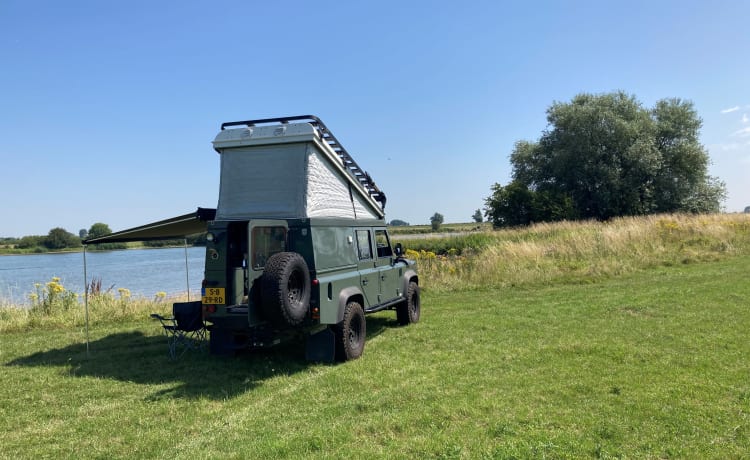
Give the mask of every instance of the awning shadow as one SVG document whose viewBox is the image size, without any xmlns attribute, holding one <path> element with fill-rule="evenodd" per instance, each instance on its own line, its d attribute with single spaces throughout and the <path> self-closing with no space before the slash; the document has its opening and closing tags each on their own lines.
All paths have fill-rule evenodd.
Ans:
<svg viewBox="0 0 750 460">
<path fill-rule="evenodd" d="M 304 354 L 304 341 L 298 340 L 288 342 L 269 349 L 246 351 L 233 356 L 216 356 L 208 353 L 208 343 L 205 351 L 189 350 L 175 361 L 168 357 L 166 337 L 160 335 L 148 336 L 138 330 L 108 335 L 90 343 L 88 358 L 85 344 L 79 343 L 60 348 L 42 351 L 7 362 L 5 366 L 56 367 L 67 369 L 70 376 L 103 378 L 145 385 L 165 385 L 162 389 L 145 395 L 145 399 L 154 400 L 169 398 L 195 398 L 228 399 L 252 390 L 265 380 L 280 375 L 293 375 L 318 364 L 306 362 Z M 387 328 L 396 325 L 394 321 L 378 317 L 368 317 L 367 322 L 369 338 L 377 336 Z"/>
</svg>

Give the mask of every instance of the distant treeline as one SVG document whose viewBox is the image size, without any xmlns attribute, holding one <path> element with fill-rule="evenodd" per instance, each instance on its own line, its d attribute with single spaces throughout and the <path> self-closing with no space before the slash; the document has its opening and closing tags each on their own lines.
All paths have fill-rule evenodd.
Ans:
<svg viewBox="0 0 750 460">
<path fill-rule="evenodd" d="M 0 253 L 12 254 L 41 253 L 56 251 L 81 250 L 83 239 L 103 236 L 112 232 L 103 224 L 96 224 L 90 229 L 95 231 L 81 230 L 77 236 L 59 227 L 51 229 L 47 235 L 32 235 L 19 238 L 9 237 L 0 237 Z M 184 238 L 174 240 L 164 240 L 139 242 L 135 245 L 127 243 L 107 243 L 87 245 L 88 249 L 99 250 L 109 250 L 126 249 L 130 247 L 160 247 L 181 246 L 185 244 Z M 187 244 L 193 246 L 203 246 L 206 242 L 205 233 L 186 237 Z"/>
</svg>

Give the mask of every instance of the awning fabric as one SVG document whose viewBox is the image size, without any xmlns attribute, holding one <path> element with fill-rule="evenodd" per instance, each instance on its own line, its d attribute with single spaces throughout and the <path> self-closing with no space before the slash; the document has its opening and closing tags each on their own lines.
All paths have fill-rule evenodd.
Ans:
<svg viewBox="0 0 750 460">
<path fill-rule="evenodd" d="M 205 232 L 209 221 L 213 221 L 216 213 L 216 209 L 202 208 L 198 208 L 195 212 L 125 230 L 94 238 L 84 240 L 83 244 L 115 243 L 137 241 L 145 241 L 171 239 L 183 238 L 189 235 L 197 234 Z"/>
</svg>

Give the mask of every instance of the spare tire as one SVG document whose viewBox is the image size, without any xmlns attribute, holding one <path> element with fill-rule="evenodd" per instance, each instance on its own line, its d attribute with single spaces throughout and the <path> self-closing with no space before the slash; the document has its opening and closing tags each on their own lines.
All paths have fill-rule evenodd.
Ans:
<svg viewBox="0 0 750 460">
<path fill-rule="evenodd" d="M 261 308 L 265 317 L 275 325 L 285 325 L 296 326 L 302 323 L 307 315 L 309 307 L 311 288 L 311 281 L 308 267 L 301 255 L 293 252 L 281 252 L 271 256 L 266 263 L 263 275 L 261 277 Z"/>
</svg>

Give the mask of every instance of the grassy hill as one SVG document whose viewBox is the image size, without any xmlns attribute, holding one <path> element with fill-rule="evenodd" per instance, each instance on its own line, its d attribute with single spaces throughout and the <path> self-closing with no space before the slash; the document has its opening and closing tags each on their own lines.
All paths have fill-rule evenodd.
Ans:
<svg viewBox="0 0 750 460">
<path fill-rule="evenodd" d="M 145 317 L 149 309 L 164 309 L 163 303 L 93 305 L 90 356 L 86 357 L 81 318 L 75 312 L 57 313 L 61 321 L 18 322 L 0 334 L 1 457 L 212 458 L 609 458 L 741 458 L 750 450 L 750 342 L 746 339 L 750 324 L 750 253 L 750 220 L 739 216 L 665 216 L 608 223 L 564 224 L 485 234 L 485 247 L 466 246 L 443 256 L 426 247 L 417 251 L 423 267 L 423 315 L 420 324 L 399 328 L 392 313 L 384 312 L 368 317 L 368 342 L 362 359 L 336 366 L 305 363 L 301 343 L 289 343 L 273 350 L 223 358 L 195 352 L 170 362 L 158 325 Z M 14 313 L 5 312 L 0 323 L 10 324 Z M 115 321 L 105 309 L 123 309 Z"/>
</svg>

